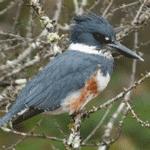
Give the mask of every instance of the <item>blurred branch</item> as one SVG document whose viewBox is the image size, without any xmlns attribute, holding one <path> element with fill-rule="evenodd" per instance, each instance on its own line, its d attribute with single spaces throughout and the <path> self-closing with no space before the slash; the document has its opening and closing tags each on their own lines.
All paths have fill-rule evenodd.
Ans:
<svg viewBox="0 0 150 150">
<path fill-rule="evenodd" d="M 111 108 L 113 105 L 111 104 L 107 109 L 103 117 L 99 123 L 94 129 L 86 138 L 82 143 L 83 144 L 84 144 L 95 134 L 98 129 L 102 124 L 106 118 L 108 114 L 109 113 Z"/>
<path fill-rule="evenodd" d="M 105 18 L 106 14 L 112 5 L 113 4 L 113 0 L 111 0 L 111 1 L 103 13 L 102 16 L 103 17 Z"/>
<path fill-rule="evenodd" d="M 53 21 L 54 19 L 57 23 L 61 14 L 62 2 L 62 0 L 58 0 L 56 5 L 57 7 L 57 11 L 55 11 L 55 16 L 54 14 Z"/>
<path fill-rule="evenodd" d="M 15 1 L 11 1 L 9 5 L 4 9 L 1 11 L 0 12 L 0 16 L 7 12 L 9 10 L 15 5 L 18 0 L 13 0 Z M 1 2 L 2 2 L 2 1 L 1 0 Z"/>
<path fill-rule="evenodd" d="M 131 24 L 133 25 L 137 22 L 141 12 L 142 12 L 142 10 L 145 5 L 147 0 L 144 0 L 144 3 L 142 3 L 134 19 Z"/>
<path fill-rule="evenodd" d="M 40 61 L 40 58 L 38 56 L 36 57 L 31 61 L 30 61 L 22 66 L 17 68 L 18 69 L 14 69 L 11 73 L 9 73 L 0 78 L 0 82 L 3 82 L 1 81 L 5 80 L 5 78 L 9 77 L 18 73 L 22 70 L 26 68 L 27 67 L 31 66 L 31 65 L 35 64 L 35 63 Z"/>
<path fill-rule="evenodd" d="M 77 0 L 73 0 L 73 1 L 75 8 L 75 14 L 80 15 L 82 15 L 84 11 L 84 8 L 87 4 L 87 0 L 82 0 L 80 4 L 80 5 L 79 7 L 79 2 Z"/>
<path fill-rule="evenodd" d="M 15 28 L 18 23 L 18 20 L 20 15 L 21 7 L 23 3 L 23 1 L 22 0 L 18 2 L 18 8 L 16 12 L 16 16 L 15 16 L 13 25 L 12 26 L 11 30 L 15 33 L 14 30 L 15 32 Z"/>
<path fill-rule="evenodd" d="M 109 12 L 111 13 L 109 13 L 104 17 L 107 18 L 111 16 L 117 11 L 121 9 L 125 9 L 125 8 L 133 6 L 141 3 L 141 0 L 139 0 L 139 1 L 127 4 L 126 4 L 121 5 L 123 6 L 117 7 L 114 9 Z"/>
<path fill-rule="evenodd" d="M 33 39 L 21 37 L 20 35 L 10 33 L 6 33 L 1 30 L 0 31 L 0 35 L 3 35 L 13 37 L 18 40 L 27 40 L 31 41 Z M 12 40 L 10 39 L 5 39 L 8 40 Z"/>
<path fill-rule="evenodd" d="M 33 9 L 30 9 L 29 19 L 28 22 L 28 26 L 26 27 L 27 33 L 26 32 L 26 37 L 32 38 L 33 32 Z"/>
<path fill-rule="evenodd" d="M 54 119 L 55 124 L 62 135 L 67 139 L 67 135 L 65 135 L 63 131 L 60 127 L 60 126 L 56 121 L 56 119 Z"/>
<path fill-rule="evenodd" d="M 0 0 L 0 3 L 4 2 L 4 0 Z"/>
<path fill-rule="evenodd" d="M 66 26 L 62 26 L 62 25 L 58 23 L 57 26 L 57 30 L 62 29 L 60 30 L 67 31 L 70 29 L 70 26 L 66 24 L 64 25 Z"/>
<path fill-rule="evenodd" d="M 109 147 L 111 143 L 110 136 L 112 130 L 115 122 L 117 118 L 123 109 L 125 105 L 125 103 L 122 103 L 121 101 L 121 103 L 116 111 L 112 116 L 106 127 L 106 129 L 104 135 L 102 136 L 102 140 L 100 145 L 98 149 L 99 150 L 107 150 Z"/>
<path fill-rule="evenodd" d="M 15 49 L 20 46 L 22 46 L 22 43 L 19 43 L 15 45 L 4 49 L 5 50 L 0 50 L 3 51 L 7 51 Z"/>
<path fill-rule="evenodd" d="M 124 37 L 130 34 L 131 32 L 139 30 L 145 26 L 143 25 L 146 25 L 150 20 L 150 11 L 149 6 L 146 6 L 150 4 L 148 3 L 143 3 L 140 8 L 131 24 L 131 26 L 126 28 L 122 31 L 117 34 L 116 37 L 117 35 L 117 40 L 120 40 Z M 142 9 L 145 5 L 147 8 L 143 11 L 141 15 L 140 14 L 142 10 Z"/>
<path fill-rule="evenodd" d="M 94 9 L 101 1 L 102 0 L 97 0 L 94 5 L 93 5 L 88 9 L 90 10 Z"/>
<path fill-rule="evenodd" d="M 150 43 L 150 40 L 144 43 L 140 43 L 140 46 L 144 46 Z"/>
</svg>

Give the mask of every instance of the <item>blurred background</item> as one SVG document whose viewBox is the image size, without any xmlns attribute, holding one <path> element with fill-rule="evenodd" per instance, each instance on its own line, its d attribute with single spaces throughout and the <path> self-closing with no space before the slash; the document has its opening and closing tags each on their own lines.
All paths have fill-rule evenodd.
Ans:
<svg viewBox="0 0 150 150">
<path fill-rule="evenodd" d="M 0 95 L 5 94 L 5 98 L 0 99 L 0 118 L 5 115 L 7 108 L 10 108 L 12 104 L 25 84 L 33 78 L 46 64 L 52 60 L 55 56 L 51 48 L 51 44 L 46 41 L 46 36 L 43 32 L 44 28 L 40 24 L 39 17 L 30 5 L 29 0 L 16 0 L 12 1 L 8 0 L 0 0 Z M 81 0 L 41 0 L 40 3 L 43 8 L 46 15 L 51 19 L 55 19 L 57 23 L 56 30 L 60 36 L 64 35 L 58 43 L 62 51 L 65 51 L 68 46 L 69 40 L 69 27 L 71 23 L 71 20 L 75 14 L 81 14 L 85 11 L 89 10 L 98 15 L 103 15 L 115 29 L 116 33 L 119 33 L 132 26 L 132 22 L 144 1 L 130 0 L 110 0 L 85 0 L 83 4 Z M 129 112 L 125 120 L 122 131 L 119 139 L 110 146 L 110 150 L 150 150 L 150 129 L 144 127 L 135 120 Z M 28 132 L 32 130 L 41 119 L 40 125 L 36 127 L 34 133 L 39 134 L 46 133 L 46 135 L 61 138 L 69 137 L 69 129 L 68 125 L 72 122 L 71 117 L 66 113 L 64 114 L 52 116 L 43 114 L 38 115 L 22 123 L 16 127 L 16 130 L 22 132 Z M 130 86 L 131 80 L 133 60 L 125 57 L 118 58 L 115 61 L 114 73 L 108 86 L 98 97 L 86 105 L 85 111 L 101 104 L 114 97 L 124 90 L 122 89 Z M 12 149 L 12 147 L 17 150 L 27 150 L 25 149 L 36 150 L 58 149 L 62 150 L 65 149 L 61 142 L 51 140 L 42 138 L 26 137 L 11 133 L 4 132 L 3 130 L 0 130 L 0 149 Z M 150 61 L 150 54 L 149 50 L 150 44 L 150 24 L 149 19 L 138 28 L 138 46 L 137 51 L 142 53 L 144 61 L 145 62 L 137 61 L 136 68 L 135 81 L 139 80 L 142 76 L 141 74 L 144 74 L 149 71 Z M 131 101 L 132 101 L 131 105 L 134 106 L 134 110 L 136 114 L 140 114 L 139 118 L 145 121 L 150 121 L 150 116 L 148 115 L 150 112 L 150 78 L 145 80 L 142 84 L 132 91 Z M 103 109 L 91 115 L 82 122 L 81 129 L 81 138 L 84 139 L 89 135 L 102 118 L 105 113 L 106 109 Z M 99 142 L 112 115 L 116 110 L 123 99 L 119 99 L 112 107 L 104 122 L 97 131 L 87 143 Z M 134 49 L 135 41 L 135 29 L 133 26 L 133 31 L 119 39 L 122 44 L 131 49 Z M 115 125 L 112 131 L 112 137 L 114 137 L 122 114 L 120 114 L 115 123 Z M 150 1 L 147 1 L 146 6 L 142 8 L 141 15 L 145 12 L 150 5 Z M 95 147 L 88 147 L 82 146 L 81 149 L 90 150 L 98 149 Z M 41 43 L 33 48 L 31 46 L 35 41 L 40 41 Z M 17 79 L 24 79 L 23 84 L 17 83 Z M 40 61 L 34 56 L 42 56 Z M 81 10 L 76 7 L 76 1 L 78 5 Z M 59 128 L 63 131 L 64 135 L 60 132 Z M 28 54 L 23 53 L 28 51 Z M 56 54 L 59 55 L 60 51 Z"/>
</svg>

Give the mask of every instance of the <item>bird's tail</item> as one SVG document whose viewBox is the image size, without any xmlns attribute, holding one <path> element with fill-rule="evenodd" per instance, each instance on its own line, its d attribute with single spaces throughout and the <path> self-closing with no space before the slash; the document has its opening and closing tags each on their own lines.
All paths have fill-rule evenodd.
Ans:
<svg viewBox="0 0 150 150">
<path fill-rule="evenodd" d="M 0 127 L 7 122 L 21 113 L 26 109 L 25 105 L 20 104 L 20 106 L 19 107 L 15 107 L 18 106 L 16 102 L 13 107 L 12 106 L 6 115 L 5 113 L 5 116 L 1 119 L 0 120 Z"/>
<path fill-rule="evenodd" d="M 14 116 L 15 118 L 15 113 L 9 112 L 1 119 L 0 120 L 0 127 L 4 124 L 11 120 Z"/>
<path fill-rule="evenodd" d="M 12 119 L 12 118 L 11 114 L 7 114 L 1 119 L 0 120 L 0 127 L 7 122 Z"/>
<path fill-rule="evenodd" d="M 30 108 L 23 108 L 21 109 L 23 110 L 19 111 L 15 109 L 11 108 L 7 114 L 1 119 L 0 120 L 0 127 L 7 122 L 13 118 L 16 117 L 12 123 L 13 126 L 18 124 L 32 117 L 33 117 L 38 114 L 42 113 L 44 110 L 35 109 L 32 107 Z"/>
<path fill-rule="evenodd" d="M 20 123 L 33 117 L 36 115 L 40 114 L 41 113 L 45 111 L 43 110 L 35 109 L 34 107 L 30 107 L 26 112 L 16 118 L 12 123 L 13 127 L 14 126 Z"/>
</svg>

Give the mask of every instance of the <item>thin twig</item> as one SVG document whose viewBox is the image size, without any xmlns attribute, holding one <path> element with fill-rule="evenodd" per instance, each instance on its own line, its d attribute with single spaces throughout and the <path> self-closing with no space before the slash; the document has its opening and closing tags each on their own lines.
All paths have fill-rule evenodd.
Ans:
<svg viewBox="0 0 150 150">
<path fill-rule="evenodd" d="M 101 0 L 97 0 L 94 5 L 92 5 L 89 9 L 89 11 L 93 9 L 99 4 Z"/>
<path fill-rule="evenodd" d="M 55 124 L 62 135 L 67 139 L 67 134 L 66 136 L 60 127 L 60 126 L 56 121 L 56 119 L 54 119 Z"/>
<path fill-rule="evenodd" d="M 113 0 L 111 0 L 111 1 L 105 10 L 102 16 L 103 17 L 105 18 L 106 16 L 106 14 L 110 8 L 113 2 Z"/>
<path fill-rule="evenodd" d="M 59 139 L 61 138 L 47 136 L 47 135 L 43 133 L 44 134 L 37 134 L 27 133 L 15 131 L 7 128 L 2 127 L 0 128 L 6 132 L 12 133 L 18 135 L 20 135 L 28 137 L 32 137 L 43 138 L 52 140 L 57 141 L 63 142 L 65 140 L 63 139 Z"/>
<path fill-rule="evenodd" d="M 131 24 L 134 25 L 135 23 L 135 21 L 136 23 L 142 10 L 145 5 L 146 1 L 147 0 L 144 0 L 144 4 L 143 2 L 139 9 L 134 19 Z"/>
<path fill-rule="evenodd" d="M 83 144 L 85 144 L 95 133 L 102 124 L 105 119 L 107 116 L 110 110 L 113 105 L 111 104 L 106 111 L 103 117 L 99 123 L 94 129 L 86 138 L 82 143 Z"/>
<path fill-rule="evenodd" d="M 130 105 L 128 100 L 124 100 L 125 104 L 126 104 L 128 109 L 129 109 L 132 114 L 132 118 L 137 120 L 138 123 L 142 124 L 142 126 L 149 128 L 150 128 L 150 125 L 148 121 L 145 121 L 145 122 L 141 120 L 138 116 L 139 115 L 135 113 L 133 107 Z"/>
</svg>

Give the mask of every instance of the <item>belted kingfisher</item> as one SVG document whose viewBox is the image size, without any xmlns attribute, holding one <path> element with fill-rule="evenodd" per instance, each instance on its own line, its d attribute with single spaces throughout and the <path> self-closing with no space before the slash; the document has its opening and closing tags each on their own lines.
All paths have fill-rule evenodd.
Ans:
<svg viewBox="0 0 150 150">
<path fill-rule="evenodd" d="M 93 14 L 87 15 L 74 17 L 74 22 L 71 27 L 71 31 L 70 44 L 67 51 L 61 54 L 56 57 L 37 75 L 24 87 L 17 99 L 11 108 L 8 112 L 0 121 L 0 127 L 17 115 L 17 119 L 13 122 L 13 126 L 19 123 L 43 112 L 48 111 L 52 114 L 59 114 L 65 112 L 69 112 L 70 115 L 82 109 L 88 102 L 94 98 L 105 89 L 111 77 L 113 71 L 114 61 L 112 54 L 112 49 L 114 52 L 114 48 L 118 52 L 127 57 L 138 59 L 144 61 L 141 57 L 116 41 L 116 35 L 114 30 L 110 24 L 100 16 Z"/>
</svg>

